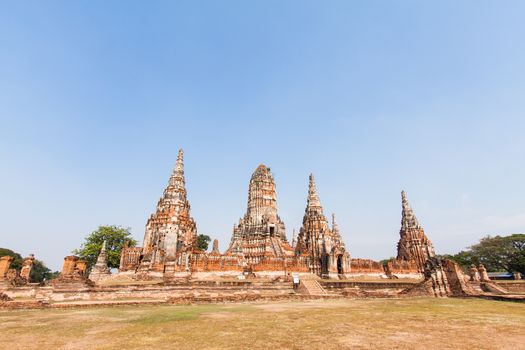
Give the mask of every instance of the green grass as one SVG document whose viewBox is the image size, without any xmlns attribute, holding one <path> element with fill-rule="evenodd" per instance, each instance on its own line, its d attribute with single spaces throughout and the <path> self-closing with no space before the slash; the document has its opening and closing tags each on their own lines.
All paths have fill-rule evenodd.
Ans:
<svg viewBox="0 0 525 350">
<path fill-rule="evenodd" d="M 503 302 L 475 299 L 428 299 L 401 299 L 319 300 L 300 302 L 280 302 L 249 304 L 217 304 L 190 306 L 126 306 L 85 309 L 59 309 L 0 311 L 0 343 L 10 349 L 188 349 L 322 349 L 369 348 L 400 349 L 522 349 L 525 342 L 525 305 L 520 303 Z"/>
</svg>

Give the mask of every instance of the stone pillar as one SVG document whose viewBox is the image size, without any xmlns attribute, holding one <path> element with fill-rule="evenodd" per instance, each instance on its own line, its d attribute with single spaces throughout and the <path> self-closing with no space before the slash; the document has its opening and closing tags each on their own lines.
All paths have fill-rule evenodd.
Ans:
<svg viewBox="0 0 525 350">
<path fill-rule="evenodd" d="M 0 258 L 0 281 L 5 279 L 7 278 L 7 274 L 9 270 L 11 264 L 14 259 L 13 257 L 9 256 L 4 256 Z"/>
<path fill-rule="evenodd" d="M 79 259 L 79 257 L 75 256 L 66 256 L 64 259 L 64 263 L 59 277 L 54 279 L 48 283 L 55 288 L 59 289 L 64 288 L 68 289 L 73 288 L 78 288 L 76 289 L 92 287 L 95 284 L 86 277 L 87 261 Z"/>
<path fill-rule="evenodd" d="M 64 259 L 64 263 L 61 271 L 61 275 L 65 276 L 69 275 L 73 275 L 75 271 L 75 266 L 77 262 L 80 259 L 76 256 L 66 256 Z"/>
<path fill-rule="evenodd" d="M 87 265 L 87 261 L 85 260 L 77 260 L 76 264 L 75 265 L 75 272 L 79 274 L 80 276 L 84 276 L 86 275 Z"/>
<path fill-rule="evenodd" d="M 24 279 L 25 281 L 30 282 L 30 275 L 34 262 L 35 259 L 33 254 L 31 254 L 26 258 L 25 259 L 20 273 L 20 277 Z"/>
<path fill-rule="evenodd" d="M 483 264 L 480 264 L 478 268 L 479 276 L 480 276 L 480 280 L 484 282 L 489 282 L 490 280 L 489 276 L 488 275 L 487 271 Z"/>
<path fill-rule="evenodd" d="M 469 270 L 470 281 L 473 282 L 479 282 L 480 280 L 480 275 L 478 271 L 478 270 L 474 264 L 472 264 Z"/>
<path fill-rule="evenodd" d="M 213 245 L 212 253 L 219 254 L 220 254 L 219 248 L 218 241 L 219 240 L 215 239 L 214 238 Z"/>
</svg>

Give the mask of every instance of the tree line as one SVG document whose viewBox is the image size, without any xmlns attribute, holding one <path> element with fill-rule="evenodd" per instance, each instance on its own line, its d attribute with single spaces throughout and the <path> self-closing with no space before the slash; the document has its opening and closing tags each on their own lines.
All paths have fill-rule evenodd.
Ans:
<svg viewBox="0 0 525 350">
<path fill-rule="evenodd" d="M 453 255 L 443 255 L 440 257 L 450 259 L 457 262 L 462 268 L 466 270 L 473 264 L 477 266 L 482 263 L 489 272 L 506 272 L 510 273 L 519 272 L 525 276 L 525 234 L 513 234 L 508 236 L 487 236 L 483 238 L 477 243 L 458 253 Z"/>
</svg>

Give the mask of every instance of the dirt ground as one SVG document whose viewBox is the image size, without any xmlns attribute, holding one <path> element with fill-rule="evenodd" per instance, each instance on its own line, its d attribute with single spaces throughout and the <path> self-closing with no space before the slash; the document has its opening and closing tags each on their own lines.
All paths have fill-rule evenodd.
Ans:
<svg viewBox="0 0 525 350">
<path fill-rule="evenodd" d="M 429 299 L 401 299 L 319 300 L 300 302 L 280 302 L 245 304 L 229 304 L 186 306 L 127 306 L 80 309 L 0 310 L 0 343 L 4 349 L 261 349 L 487 349 L 525 349 L 525 304 L 474 299 Z"/>
</svg>

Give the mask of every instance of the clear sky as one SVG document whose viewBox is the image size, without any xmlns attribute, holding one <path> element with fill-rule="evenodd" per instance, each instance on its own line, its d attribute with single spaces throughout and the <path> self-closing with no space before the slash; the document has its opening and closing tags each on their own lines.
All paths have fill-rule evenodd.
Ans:
<svg viewBox="0 0 525 350">
<path fill-rule="evenodd" d="M 399 234 L 401 207 L 400 191 L 405 188 L 414 211 L 439 253 L 455 253 L 488 234 L 507 234 L 525 231 L 525 2 L 521 1 L 236 1 L 2 1 L 0 6 L 0 244 L 26 255 L 32 253 L 57 270 L 63 259 L 98 225 L 113 224 L 131 227 L 134 237 L 142 243 L 144 226 L 168 180 L 180 146 L 184 148 L 188 194 L 199 232 L 219 239 L 221 251 L 227 248 L 234 224 L 245 213 L 250 175 L 261 162 L 272 168 L 276 181 L 280 214 L 286 224 L 288 237 L 301 225 L 306 199 L 309 172 L 315 173 L 318 191 L 327 216 L 335 212 L 351 256 L 381 259 L 395 255 Z"/>
</svg>

